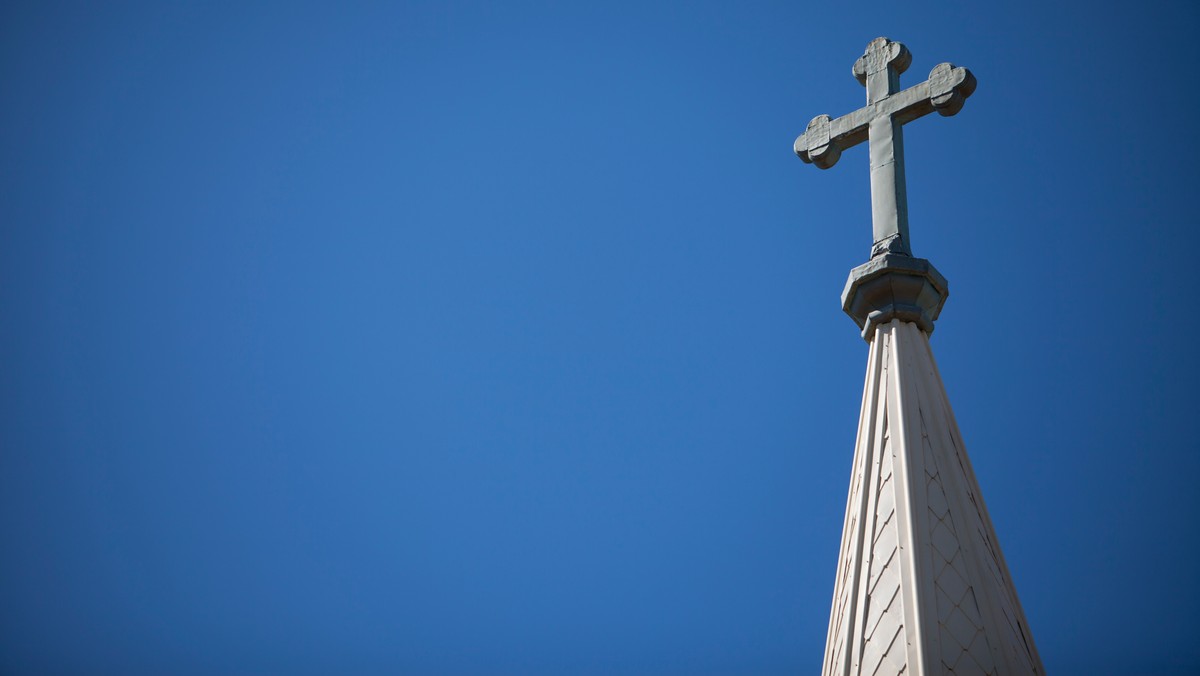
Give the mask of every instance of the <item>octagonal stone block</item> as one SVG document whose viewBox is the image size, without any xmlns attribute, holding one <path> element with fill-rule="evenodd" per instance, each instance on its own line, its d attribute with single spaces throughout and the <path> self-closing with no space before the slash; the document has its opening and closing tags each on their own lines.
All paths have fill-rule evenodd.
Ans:
<svg viewBox="0 0 1200 676">
<path fill-rule="evenodd" d="M 869 343 L 873 340 L 875 327 L 894 319 L 916 323 L 926 334 L 931 334 L 936 320 L 948 295 L 948 282 L 927 260 L 899 254 L 888 253 L 873 257 L 869 262 L 852 270 L 842 295 L 842 307 L 861 329 L 863 338 Z"/>
</svg>

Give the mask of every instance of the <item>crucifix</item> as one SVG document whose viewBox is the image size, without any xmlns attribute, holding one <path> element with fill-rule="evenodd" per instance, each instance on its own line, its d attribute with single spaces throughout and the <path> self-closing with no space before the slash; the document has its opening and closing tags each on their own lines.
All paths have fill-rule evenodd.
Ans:
<svg viewBox="0 0 1200 676">
<path fill-rule="evenodd" d="M 805 132 L 796 139 L 793 149 L 803 161 L 827 170 L 837 162 L 843 150 L 869 140 L 873 236 L 872 257 L 887 253 L 911 256 L 904 171 L 902 125 L 935 111 L 944 116 L 956 115 L 976 87 L 976 80 L 969 70 L 946 63 L 939 64 L 931 72 L 928 80 L 902 91 L 899 87 L 899 77 L 911 63 L 911 53 L 903 44 L 882 37 L 874 39 L 854 64 L 852 71 L 856 79 L 866 87 L 867 106 L 836 119 L 823 114 L 812 119 Z"/>
</svg>

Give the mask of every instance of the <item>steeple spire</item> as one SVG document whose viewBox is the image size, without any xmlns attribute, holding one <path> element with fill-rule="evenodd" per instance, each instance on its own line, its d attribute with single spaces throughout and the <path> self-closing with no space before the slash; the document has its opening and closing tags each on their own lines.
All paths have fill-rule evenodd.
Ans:
<svg viewBox="0 0 1200 676">
<path fill-rule="evenodd" d="M 818 115 L 796 141 L 794 150 L 804 160 L 825 169 L 834 166 L 842 150 L 869 139 L 874 233 L 871 260 L 852 271 L 842 296 L 843 308 L 858 324 L 870 350 L 822 674 L 828 675 L 1045 674 L 934 360 L 928 337 L 949 293 L 946 281 L 928 261 L 911 257 L 903 172 L 901 125 L 935 110 L 947 116 L 957 113 L 976 85 L 968 70 L 944 63 L 934 68 L 927 82 L 899 91 L 899 76 L 911 62 L 911 55 L 902 44 L 878 37 L 854 65 L 854 76 L 867 87 L 868 106 L 835 120 Z"/>
</svg>

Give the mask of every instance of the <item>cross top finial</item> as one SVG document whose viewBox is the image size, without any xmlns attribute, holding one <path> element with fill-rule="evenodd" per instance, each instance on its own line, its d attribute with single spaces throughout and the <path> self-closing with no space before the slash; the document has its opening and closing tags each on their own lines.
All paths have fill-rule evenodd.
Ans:
<svg viewBox="0 0 1200 676">
<path fill-rule="evenodd" d="M 868 89 L 868 103 L 872 103 L 898 90 L 898 78 L 911 64 L 911 52 L 901 43 L 892 41 L 885 37 L 879 37 L 869 43 L 863 55 L 856 60 L 852 68 L 852 72 L 857 80 Z"/>
<path fill-rule="evenodd" d="M 843 150 L 869 139 L 872 195 L 873 256 L 888 252 L 910 255 L 904 174 L 902 125 L 936 110 L 942 116 L 956 115 L 975 88 L 975 77 L 966 69 L 945 62 L 933 68 L 927 81 L 901 92 L 898 77 L 911 65 L 912 55 L 902 43 L 881 36 L 871 41 L 852 67 L 853 76 L 866 88 L 867 106 L 835 120 L 824 114 L 815 117 L 795 143 L 794 151 L 804 161 L 826 170 L 836 164 Z"/>
<path fill-rule="evenodd" d="M 901 43 L 893 41 L 886 37 L 878 37 L 868 44 L 862 56 L 857 59 L 853 67 L 853 73 L 860 83 L 866 85 L 866 76 L 870 73 L 878 72 L 889 66 L 893 67 L 898 73 L 903 73 L 911 64 L 911 52 Z"/>
</svg>

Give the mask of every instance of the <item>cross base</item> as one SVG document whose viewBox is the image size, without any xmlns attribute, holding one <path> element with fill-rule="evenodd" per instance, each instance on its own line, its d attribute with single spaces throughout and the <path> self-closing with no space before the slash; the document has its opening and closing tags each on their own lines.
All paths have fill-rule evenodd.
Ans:
<svg viewBox="0 0 1200 676">
<path fill-rule="evenodd" d="M 842 295 L 842 308 L 861 329 L 864 340 L 871 343 L 876 327 L 895 319 L 914 323 L 927 334 L 931 334 L 936 320 L 948 296 L 948 283 L 928 260 L 892 253 L 885 253 L 852 270 Z"/>
</svg>

